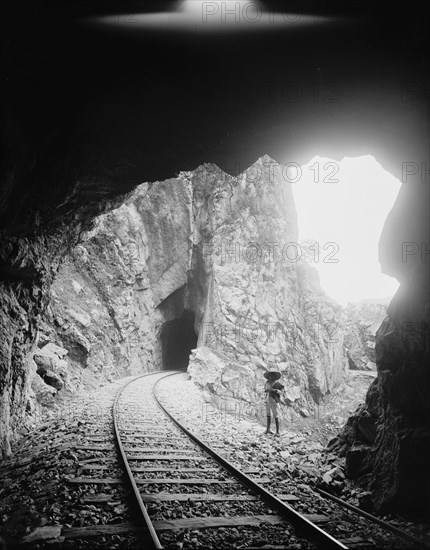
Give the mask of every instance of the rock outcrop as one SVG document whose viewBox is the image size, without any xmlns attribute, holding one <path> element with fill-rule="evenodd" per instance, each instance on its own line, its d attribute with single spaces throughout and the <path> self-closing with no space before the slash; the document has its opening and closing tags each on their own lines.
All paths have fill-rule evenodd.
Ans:
<svg viewBox="0 0 430 550">
<path fill-rule="evenodd" d="M 374 303 L 349 303 L 344 310 L 343 319 L 344 333 L 345 331 L 344 343 L 350 368 L 356 370 L 376 370 L 375 355 L 375 349 L 376 333 L 387 314 L 386 312 L 387 308 L 384 304 Z"/>
</svg>

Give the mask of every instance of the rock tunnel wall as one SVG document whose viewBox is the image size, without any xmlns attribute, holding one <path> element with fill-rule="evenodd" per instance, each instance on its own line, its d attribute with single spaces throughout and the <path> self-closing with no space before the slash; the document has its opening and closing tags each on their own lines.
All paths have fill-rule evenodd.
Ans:
<svg viewBox="0 0 430 550">
<path fill-rule="evenodd" d="M 10 453 L 10 440 L 16 433 L 17 426 L 22 426 L 28 410 L 31 391 L 31 384 L 36 372 L 37 367 L 33 359 L 39 332 L 40 318 L 47 305 L 50 285 L 64 255 L 70 250 L 71 243 L 76 244 L 79 232 L 77 228 L 66 231 L 59 231 L 53 235 L 41 234 L 32 239 L 26 238 L 13 238 L 6 240 L 0 250 L 1 260 L 8 264 L 8 269 L 4 269 L 1 274 L 3 279 L 0 283 L 0 455 Z"/>
<path fill-rule="evenodd" d="M 330 443 L 330 447 L 345 457 L 346 473 L 371 491 L 374 506 L 378 511 L 385 512 L 399 510 L 409 514 L 430 517 L 430 386 L 429 366 L 430 362 L 429 299 L 430 295 L 429 242 L 429 186 L 418 176 L 402 187 L 395 204 L 386 221 L 380 241 L 380 258 L 383 271 L 397 278 L 402 283 L 387 309 L 387 316 L 376 333 L 375 356 L 377 368 L 377 377 L 368 390 L 366 401 L 350 418 L 340 434 Z"/>
<path fill-rule="evenodd" d="M 50 325 L 49 291 L 54 275 L 96 216 L 119 206 L 139 182 L 168 178 L 178 170 L 192 169 L 204 161 L 243 168 L 267 150 L 281 162 L 294 161 L 304 165 L 314 153 L 340 158 L 371 153 L 404 184 L 380 240 L 380 259 L 384 271 L 402 282 L 376 343 L 377 382 L 370 388 L 364 410 L 350 420 L 347 466 L 351 474 L 364 467 L 378 507 L 386 509 L 414 499 L 415 504 L 428 501 L 428 365 L 428 279 L 420 249 L 423 242 L 428 251 L 429 168 L 428 56 L 428 8 L 409 10 L 407 26 L 404 11 L 353 3 L 358 25 L 352 24 L 349 8 L 333 12 L 345 16 L 345 26 L 313 25 L 309 32 L 264 33 L 264 49 L 252 33 L 239 49 L 236 32 L 223 34 L 221 40 L 204 41 L 198 32 L 194 40 L 184 41 L 181 32 L 159 37 L 147 32 L 139 48 L 132 30 L 129 40 L 116 39 L 114 34 L 86 35 L 81 25 L 64 25 L 66 18 L 50 4 L 23 10 L 21 3 L 8 3 L 12 11 L 4 30 L 6 71 L 3 108 L 5 134 L 0 195 L 0 450 L 10 452 L 9 442 L 25 420 L 33 380 L 39 393 L 47 392 L 47 400 L 55 389 L 35 376 L 36 370 L 60 384 L 48 371 L 72 365 L 90 374 L 93 357 L 108 358 L 103 367 L 114 376 L 118 367 L 111 352 L 91 346 L 91 335 L 79 336 L 89 328 L 71 319 L 69 328 Z M 193 266 L 186 277 L 182 258 L 164 273 L 163 263 L 154 258 L 157 248 L 154 244 L 148 276 L 155 282 L 150 291 L 159 310 L 150 317 L 153 328 L 138 328 L 146 335 L 163 321 L 180 316 L 187 298 L 199 324 L 203 322 L 204 304 L 197 299 L 213 281 L 222 287 L 221 266 L 215 268 L 216 277 L 199 252 L 185 255 Z M 129 352 L 123 339 L 129 319 L 101 305 L 104 342 L 118 344 L 119 371 L 142 357 L 161 357 L 155 343 L 145 342 L 145 350 Z M 304 96 L 299 102 L 237 101 L 236 85 L 241 93 L 274 80 L 276 89 L 285 90 L 292 81 L 318 91 L 318 100 Z M 94 300 L 130 299 L 113 282 L 107 298 L 94 290 Z M 194 291 L 177 302 L 175 290 L 181 283 Z M 99 274 L 88 264 L 84 274 L 94 288 Z M 331 103 L 326 84 L 339 84 L 340 95 Z M 403 262 L 402 242 L 419 250 Z M 128 292 L 141 293 L 129 267 Z M 419 172 L 415 181 L 403 172 L 406 165 Z M 230 59 L 232 50 L 239 56 L 235 64 L 210 61 Z M 145 70 L 136 70 L 142 65 L 142 51 L 157 52 L 145 58 Z M 97 250 L 88 240 L 80 242 L 84 249 Z M 315 81 L 316 49 L 320 80 Z M 354 442 L 364 444 L 364 451 L 352 449 Z M 408 344 L 398 340 L 408 330 Z M 120 83 L 130 94 L 115 90 Z M 166 284 L 166 295 L 156 289 Z M 344 57 L 347 63 L 339 63 L 339 51 Z"/>
</svg>

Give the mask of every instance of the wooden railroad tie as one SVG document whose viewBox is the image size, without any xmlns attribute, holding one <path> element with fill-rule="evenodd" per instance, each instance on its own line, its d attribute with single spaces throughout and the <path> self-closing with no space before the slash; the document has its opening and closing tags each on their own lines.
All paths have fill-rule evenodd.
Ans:
<svg viewBox="0 0 430 550">
<path fill-rule="evenodd" d="M 156 479 L 145 478 L 141 479 L 136 478 L 135 481 L 137 485 L 152 484 L 197 484 L 201 485 L 220 484 L 230 484 L 241 483 L 237 480 L 219 480 L 215 479 L 193 478 L 184 479 L 178 478 Z M 66 481 L 73 484 L 124 484 L 124 479 L 120 478 L 101 478 L 79 477 L 65 477 Z M 261 478 L 254 481 L 261 483 L 270 483 L 270 479 L 266 478 Z"/>
<path fill-rule="evenodd" d="M 199 517 L 168 520 L 157 520 L 152 522 L 156 531 L 160 532 L 181 529 L 189 530 L 226 527 L 249 526 L 260 526 L 261 524 L 280 525 L 286 521 L 282 516 L 271 514 L 260 514 L 251 516 L 221 517 L 217 516 L 213 517 Z M 104 525 L 70 528 L 63 528 L 61 534 L 67 539 L 74 539 L 87 538 L 102 535 L 127 533 L 138 531 L 133 523 L 122 523 L 124 524 Z M 331 520 L 328 516 L 320 514 L 303 514 L 306 518 L 314 523 L 319 524 L 326 523 Z"/>
<path fill-rule="evenodd" d="M 245 501 L 258 501 L 259 497 L 251 495 L 230 495 L 220 494 L 198 493 L 156 493 L 158 494 L 146 495 L 142 495 L 142 500 L 145 502 L 167 502 L 172 501 L 185 502 L 189 501 L 196 502 L 203 502 L 210 501 L 214 502 Z M 114 495 L 106 494 L 100 494 L 96 495 L 89 495 L 81 498 L 81 503 L 94 503 L 117 502 Z M 281 500 L 287 502 L 296 502 L 300 500 L 298 496 L 287 494 L 276 495 Z"/>
</svg>

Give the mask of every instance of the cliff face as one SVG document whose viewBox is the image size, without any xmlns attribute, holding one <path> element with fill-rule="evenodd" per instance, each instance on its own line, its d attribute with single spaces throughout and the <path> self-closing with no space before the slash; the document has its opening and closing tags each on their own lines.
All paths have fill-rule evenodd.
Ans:
<svg viewBox="0 0 430 550">
<path fill-rule="evenodd" d="M 291 188 L 274 162 L 266 155 L 236 179 L 214 168 L 208 176 L 208 167 L 191 175 L 194 198 L 195 219 L 193 260 L 205 276 L 199 287 L 191 282 L 191 307 L 198 304 L 199 344 L 190 361 L 189 371 L 195 382 L 207 391 L 207 396 L 220 406 L 233 410 L 246 405 L 248 413 L 265 416 L 261 410 L 263 374 L 268 367 L 282 371 L 288 402 L 287 415 L 309 408 L 342 380 L 347 368 L 343 352 L 343 335 L 339 325 L 340 308 L 321 292 L 316 271 L 300 259 L 300 250 L 297 244 L 297 219 Z"/>
<path fill-rule="evenodd" d="M 343 334 L 339 327 L 340 307 L 321 292 L 316 271 L 301 260 L 297 239 L 297 220 L 290 184 L 285 181 L 272 159 L 264 157 L 238 177 L 232 177 L 213 165 L 205 165 L 192 172 L 181 173 L 177 178 L 140 186 L 128 196 L 120 207 L 96 218 L 92 230 L 83 234 L 79 243 L 61 266 L 50 290 L 50 303 L 41 326 L 38 342 L 33 352 L 36 370 L 31 409 L 37 409 L 37 403 L 55 402 L 55 392 L 77 391 L 82 384 L 97 384 L 101 380 L 162 368 L 185 368 L 192 348 L 189 372 L 197 384 L 206 390 L 209 398 L 226 407 L 248 406 L 248 413 L 260 415 L 262 375 L 266 368 L 277 368 L 283 371 L 289 414 L 306 413 L 325 394 L 342 381 L 347 366 L 343 351 Z"/>
<path fill-rule="evenodd" d="M 172 294 L 186 284 L 190 250 L 189 242 L 190 226 L 191 194 L 188 182 L 178 179 L 140 185 L 120 207 L 95 219 L 94 229 L 84 234 L 79 244 L 63 264 L 51 288 L 51 301 L 45 319 L 42 348 L 49 339 L 67 350 L 67 360 L 71 368 L 66 387 L 74 391 L 82 384 L 96 384 L 101 380 L 153 370 L 161 367 L 160 328 L 169 318 L 169 312 L 161 304 Z"/>
</svg>

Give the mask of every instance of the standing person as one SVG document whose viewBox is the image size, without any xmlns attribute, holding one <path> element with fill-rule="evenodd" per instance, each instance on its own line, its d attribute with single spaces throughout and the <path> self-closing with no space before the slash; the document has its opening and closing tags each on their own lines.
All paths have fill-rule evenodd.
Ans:
<svg viewBox="0 0 430 550">
<path fill-rule="evenodd" d="M 265 398 L 267 421 L 267 426 L 265 434 L 270 434 L 274 433 L 270 430 L 271 422 L 272 413 L 275 420 L 276 430 L 275 436 L 280 438 L 278 411 L 278 404 L 280 400 L 280 396 L 283 385 L 276 381 L 281 377 L 281 373 L 277 371 L 267 371 L 264 375 L 267 381 L 266 381 L 264 390 L 265 392 Z"/>
</svg>

